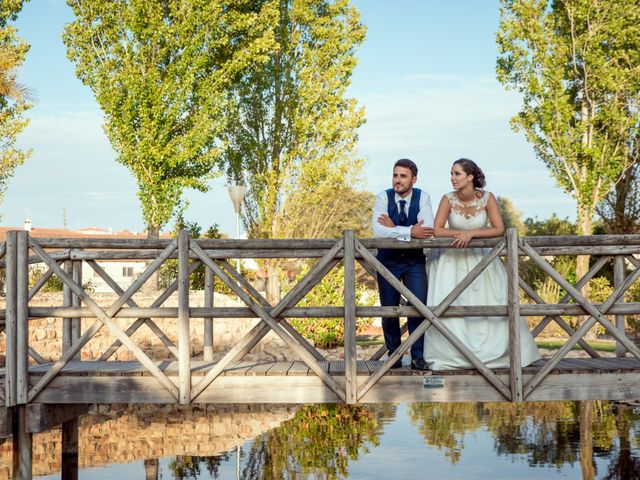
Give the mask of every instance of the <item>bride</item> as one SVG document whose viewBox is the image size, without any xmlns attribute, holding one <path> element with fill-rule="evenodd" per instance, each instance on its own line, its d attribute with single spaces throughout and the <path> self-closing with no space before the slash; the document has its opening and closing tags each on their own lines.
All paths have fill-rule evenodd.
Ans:
<svg viewBox="0 0 640 480">
<path fill-rule="evenodd" d="M 427 268 L 429 283 L 427 305 L 438 305 L 469 272 L 482 260 L 488 250 L 479 248 L 466 248 L 471 239 L 502 236 L 504 225 L 497 202 L 493 194 L 482 189 L 486 185 L 484 173 L 472 160 L 460 159 L 453 163 L 451 171 L 451 180 L 454 191 L 446 194 L 442 197 L 436 214 L 434 228 L 436 237 L 453 237 L 452 248 L 433 250 L 427 262 Z M 509 367 L 509 330 L 507 317 L 469 317 L 465 318 L 443 318 L 442 322 L 489 368 Z M 503 265 L 497 257 L 453 303 L 454 306 L 507 305 L 507 276 Z M 430 327 L 425 334 L 424 349 L 425 360 L 432 370 L 445 370 L 475 368 L 435 327 Z M 532 336 L 525 320 L 520 317 L 519 322 L 521 345 L 521 362 L 524 367 L 540 358 Z"/>
</svg>

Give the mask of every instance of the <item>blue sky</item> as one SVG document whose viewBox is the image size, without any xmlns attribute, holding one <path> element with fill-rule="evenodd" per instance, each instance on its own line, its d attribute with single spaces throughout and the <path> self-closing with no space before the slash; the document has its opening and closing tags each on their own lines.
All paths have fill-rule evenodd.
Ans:
<svg viewBox="0 0 640 480">
<path fill-rule="evenodd" d="M 359 62 L 349 93 L 365 107 L 367 122 L 360 132 L 359 152 L 367 159 L 364 188 L 375 193 L 389 186 L 393 161 L 404 156 L 415 160 L 420 169 L 419 185 L 430 193 L 435 207 L 442 194 L 450 190 L 448 171 L 453 160 L 464 156 L 474 159 L 486 172 L 488 190 L 511 199 L 524 216 L 548 217 L 553 213 L 574 218 L 575 202 L 558 188 L 521 134 L 510 131 L 509 119 L 518 112 L 521 102 L 517 93 L 505 91 L 495 79 L 496 47 L 494 37 L 498 25 L 499 1 L 490 0 L 354 0 L 368 31 L 365 43 L 358 51 Z M 120 230 L 143 231 L 144 225 L 132 175 L 114 160 L 115 155 L 102 130 L 102 114 L 90 90 L 77 79 L 60 37 L 64 25 L 73 17 L 64 0 L 31 0 L 24 8 L 16 24 L 22 37 L 32 45 L 25 64 L 19 74 L 20 80 L 35 92 L 36 104 L 29 113 L 32 122 L 20 139 L 20 146 L 33 149 L 33 156 L 15 173 L 0 209 L 3 224 L 18 226 L 29 216 L 35 227 L 62 227 L 65 209 L 68 228 L 75 229 L 93 225 Z M 217 222 L 223 231 L 235 236 L 235 215 L 225 187 L 225 179 L 214 180 L 209 193 L 188 192 L 187 218 L 206 227 Z"/>
</svg>

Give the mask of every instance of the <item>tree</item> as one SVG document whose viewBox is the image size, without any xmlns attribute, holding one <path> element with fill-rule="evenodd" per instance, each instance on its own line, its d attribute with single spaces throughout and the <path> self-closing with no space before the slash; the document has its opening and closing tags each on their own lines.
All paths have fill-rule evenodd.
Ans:
<svg viewBox="0 0 640 480">
<path fill-rule="evenodd" d="M 359 20 L 359 13 L 345 0 L 279 0 L 279 20 L 273 31 L 278 47 L 261 69 L 247 71 L 234 90 L 237 108 L 225 136 L 228 146 L 223 156 L 223 166 L 231 182 L 249 185 L 244 216 L 250 237 L 274 238 L 292 231 L 294 219 L 302 209 L 286 199 L 290 196 L 297 202 L 322 189 L 332 195 L 336 190 L 355 185 L 363 162 L 354 153 L 357 139 L 356 129 L 363 123 L 363 113 L 354 100 L 345 97 L 355 63 L 354 48 L 364 40 L 365 29 Z M 306 232 L 313 234 L 313 228 L 307 228 Z"/>
<path fill-rule="evenodd" d="M 640 155 L 636 155 L 637 160 L 623 175 L 603 201 L 596 206 L 596 211 L 603 221 L 605 232 L 613 234 L 631 234 L 640 232 Z"/>
<path fill-rule="evenodd" d="M 63 36 L 69 58 L 76 63 L 76 73 L 83 83 L 92 89 L 105 115 L 104 129 L 118 155 L 117 160 L 132 172 L 138 184 L 138 193 L 149 236 L 156 236 L 175 211 L 186 187 L 206 191 L 220 147 L 220 133 L 226 128 L 231 86 L 244 70 L 264 61 L 273 44 L 271 28 L 275 18 L 275 3 L 265 0 L 257 10 L 251 0 L 121 0 L 105 2 L 101 0 L 67 0 L 77 19 L 66 26 Z"/>
<path fill-rule="evenodd" d="M 498 196 L 497 199 L 498 206 L 504 222 L 505 228 L 517 228 L 520 235 L 525 235 L 526 230 L 522 218 L 522 212 L 518 210 L 510 199 L 502 196 Z"/>
<path fill-rule="evenodd" d="M 12 176 L 16 168 L 23 164 L 30 155 L 31 151 L 23 151 L 15 146 L 16 138 L 28 126 L 29 120 L 23 115 L 30 107 L 28 89 L 17 81 L 16 70 L 24 61 L 29 45 L 16 35 L 17 30 L 7 23 L 15 20 L 23 5 L 24 0 L 3 0 L 0 4 L 0 203 L 7 188 L 7 182 Z"/>
<path fill-rule="evenodd" d="M 497 37 L 500 54 L 497 63 L 498 80 L 509 88 L 517 89 L 523 96 L 523 110 L 511 121 L 514 129 L 524 131 L 536 154 L 550 170 L 558 185 L 576 199 L 578 233 L 590 236 L 595 208 L 630 164 L 629 153 L 630 141 L 637 135 L 640 82 L 640 11 L 637 7 L 637 0 L 502 0 L 500 27 Z M 577 276 L 582 276 L 588 270 L 588 257 L 578 257 Z"/>
</svg>

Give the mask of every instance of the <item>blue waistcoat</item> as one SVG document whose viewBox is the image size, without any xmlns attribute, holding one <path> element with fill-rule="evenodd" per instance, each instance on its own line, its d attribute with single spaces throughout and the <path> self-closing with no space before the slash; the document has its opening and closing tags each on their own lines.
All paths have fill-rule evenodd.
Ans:
<svg viewBox="0 0 640 480">
<path fill-rule="evenodd" d="M 411 226 L 419 222 L 417 217 L 420 207 L 421 190 L 417 188 L 413 188 L 412 198 L 408 208 L 407 219 L 405 223 L 400 222 L 399 213 L 395 199 L 395 191 L 391 189 L 386 190 L 388 201 L 388 215 L 396 226 Z M 383 264 L 388 265 L 403 263 L 407 263 L 412 264 L 421 262 L 425 262 L 425 256 L 422 249 L 379 249 L 377 257 Z"/>
</svg>

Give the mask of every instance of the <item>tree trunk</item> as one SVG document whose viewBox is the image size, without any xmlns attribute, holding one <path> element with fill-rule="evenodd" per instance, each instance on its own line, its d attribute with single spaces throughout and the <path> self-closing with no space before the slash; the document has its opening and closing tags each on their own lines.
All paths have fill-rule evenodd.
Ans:
<svg viewBox="0 0 640 480">
<path fill-rule="evenodd" d="M 593 406 L 593 401 L 580 401 L 579 412 L 580 431 L 579 448 L 580 462 L 583 480 L 593 480 L 595 477 L 595 471 L 593 459 L 593 440 L 592 436 Z"/>
<path fill-rule="evenodd" d="M 592 217 L 593 213 L 592 209 L 578 205 L 578 215 L 577 226 L 578 234 L 586 236 L 593 234 L 593 228 Z M 576 257 L 576 282 L 580 279 L 588 272 L 590 257 L 589 255 L 580 255 Z M 587 283 L 581 290 L 581 292 L 587 299 L 589 296 L 589 287 Z M 591 339 L 596 338 L 593 329 L 587 333 L 586 338 Z M 589 317 L 583 316 L 578 318 L 578 323 L 581 324 Z"/>
<path fill-rule="evenodd" d="M 267 266 L 267 278 L 266 291 L 267 301 L 272 305 L 276 305 L 280 300 L 280 286 L 276 266 L 270 261 Z"/>
</svg>

